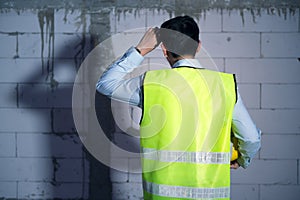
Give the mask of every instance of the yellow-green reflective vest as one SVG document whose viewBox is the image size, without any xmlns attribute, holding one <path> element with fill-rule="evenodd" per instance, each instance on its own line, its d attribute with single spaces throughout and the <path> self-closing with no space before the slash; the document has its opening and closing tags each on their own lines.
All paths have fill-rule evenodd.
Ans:
<svg viewBox="0 0 300 200">
<path fill-rule="evenodd" d="M 141 122 L 141 142 L 144 198 L 146 200 L 155 199 L 156 200 L 183 199 L 230 199 L 230 140 L 232 113 L 236 100 L 236 87 L 234 75 L 202 69 L 198 69 L 186 67 L 180 67 L 172 69 L 152 71 L 147 72 L 144 79 L 143 88 L 143 116 Z"/>
</svg>

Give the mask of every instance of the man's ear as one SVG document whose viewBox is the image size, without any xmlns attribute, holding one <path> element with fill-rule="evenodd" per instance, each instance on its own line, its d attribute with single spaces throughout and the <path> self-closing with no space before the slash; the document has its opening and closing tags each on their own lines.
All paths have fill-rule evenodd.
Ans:
<svg viewBox="0 0 300 200">
<path fill-rule="evenodd" d="M 165 58 L 166 57 L 169 56 L 167 54 L 167 50 L 163 43 L 161 43 L 161 47 Z"/>
<path fill-rule="evenodd" d="M 196 50 L 196 54 L 197 53 L 201 50 L 201 41 L 199 41 L 198 46 Z"/>
</svg>

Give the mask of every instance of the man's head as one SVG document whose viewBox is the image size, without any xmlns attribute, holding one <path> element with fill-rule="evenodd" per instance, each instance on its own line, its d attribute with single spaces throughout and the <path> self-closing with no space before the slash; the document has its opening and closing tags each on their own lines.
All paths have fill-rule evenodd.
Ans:
<svg viewBox="0 0 300 200">
<path fill-rule="evenodd" d="M 160 33 L 160 39 L 163 45 L 163 51 L 165 48 L 165 53 L 169 58 L 178 60 L 182 57 L 194 57 L 196 53 L 200 48 L 199 32 L 199 28 L 197 24 L 194 19 L 188 16 L 179 16 L 164 22 L 161 26 Z"/>
</svg>

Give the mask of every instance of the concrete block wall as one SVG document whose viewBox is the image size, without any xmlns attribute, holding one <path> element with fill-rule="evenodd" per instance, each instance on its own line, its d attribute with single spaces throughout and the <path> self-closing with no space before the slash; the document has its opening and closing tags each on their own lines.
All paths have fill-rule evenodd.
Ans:
<svg viewBox="0 0 300 200">
<path fill-rule="evenodd" d="M 89 192 L 89 161 L 73 124 L 71 108 L 73 84 L 77 69 L 74 57 L 78 51 L 75 45 L 82 39 L 82 27 L 77 27 L 76 22 L 82 11 L 76 11 L 72 14 L 67 11 L 54 11 L 54 9 L 44 9 L 48 13 L 44 15 L 44 10 L 31 11 L 25 10 L 18 13 L 13 10 L 0 13 L 0 38 L 2 47 L 0 51 L 0 125 L 0 198 L 25 199 L 47 199 L 60 198 L 64 199 L 81 198 L 88 198 Z M 53 21 L 54 26 L 50 25 Z"/>
<path fill-rule="evenodd" d="M 114 8 L 105 16 L 107 20 L 104 24 L 94 24 L 103 16 L 76 10 L 72 11 L 62 10 L 48 10 L 48 15 L 43 15 L 44 11 L 24 10 L 18 13 L 13 10 L 0 13 L 0 42 L 4 48 L 0 49 L 0 181 L 0 197 L 25 199 L 62 198 L 68 199 L 73 198 L 94 199 L 97 189 L 98 199 L 131 200 L 142 199 L 141 175 L 126 171 L 122 172 L 112 169 L 109 176 L 110 180 L 106 179 L 106 167 L 94 167 L 102 164 L 99 162 L 94 162 L 79 140 L 73 123 L 71 107 L 72 85 L 82 56 L 86 56 L 90 48 L 88 39 L 91 35 L 93 30 L 102 29 L 105 23 L 109 24 L 101 36 L 115 34 L 134 29 L 146 30 L 146 27 L 160 25 L 162 21 L 170 18 L 170 12 L 142 9 L 137 12 L 127 12 L 120 14 Z M 216 10 L 212 9 L 196 18 L 202 31 L 201 38 L 204 53 L 200 53 L 199 59 L 206 68 L 215 68 L 212 63 L 216 63 L 219 70 L 236 74 L 241 95 L 253 119 L 262 131 L 262 148 L 249 168 L 232 171 L 232 200 L 246 199 L 256 200 L 283 199 L 298 199 L 300 189 L 299 177 L 300 141 L 300 111 L 300 77 L 300 50 L 300 13 L 299 9 L 285 17 L 276 11 L 269 13 L 263 9 L 259 15 L 246 10 L 241 14 L 240 10 Z M 116 126 L 113 139 L 116 144 L 130 151 L 138 151 L 138 140 L 133 140 Z M 144 60 L 145 70 L 159 68 L 168 64 L 162 58 L 160 51 L 156 50 Z M 137 160 L 124 158 L 117 161 L 130 168 L 137 163 Z M 130 124 L 124 115 L 117 115 L 127 128 L 138 128 L 134 125 Z M 140 109 L 132 108 L 132 114 L 137 121 L 140 115 Z M 53 22 L 54 29 L 49 29 L 52 25 L 46 24 L 40 26 L 39 20 Z M 136 44 L 140 38 L 134 38 L 132 46 Z M 122 110 L 123 105 L 119 104 L 118 111 Z"/>
</svg>

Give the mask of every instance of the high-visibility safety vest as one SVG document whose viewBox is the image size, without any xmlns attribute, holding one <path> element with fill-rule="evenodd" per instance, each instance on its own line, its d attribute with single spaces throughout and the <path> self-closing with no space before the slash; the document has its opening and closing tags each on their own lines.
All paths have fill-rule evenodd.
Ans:
<svg viewBox="0 0 300 200">
<path fill-rule="evenodd" d="M 230 199 L 230 141 L 232 114 L 236 99 L 236 85 L 234 75 L 230 74 L 201 69 L 186 67 L 180 67 L 171 69 L 152 71 L 147 72 L 144 78 L 143 89 L 143 114 L 140 125 L 142 160 L 144 200 L 195 199 Z"/>
</svg>

